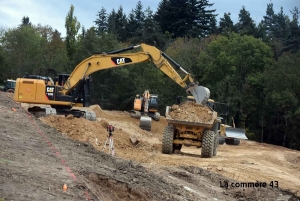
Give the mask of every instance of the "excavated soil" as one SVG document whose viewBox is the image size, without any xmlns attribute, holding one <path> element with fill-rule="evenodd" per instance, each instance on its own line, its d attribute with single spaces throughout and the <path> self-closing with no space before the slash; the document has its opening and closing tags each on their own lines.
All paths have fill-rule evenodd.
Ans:
<svg viewBox="0 0 300 201">
<path fill-rule="evenodd" d="M 210 122 L 213 118 L 213 114 L 212 110 L 208 107 L 203 105 L 188 101 L 185 102 L 179 105 L 174 105 L 170 108 L 172 109 L 170 113 L 169 114 L 172 119 L 180 121 L 185 121 L 197 123 L 205 123 Z"/>
<path fill-rule="evenodd" d="M 276 146 L 242 140 L 240 146 L 220 145 L 217 157 L 211 158 L 201 158 L 199 149 L 192 147 L 183 147 L 180 153 L 169 155 L 161 154 L 162 133 L 167 122 L 163 116 L 159 122 L 153 121 L 151 131 L 144 131 L 139 128 L 139 120 L 130 117 L 129 112 L 111 111 L 102 110 L 98 105 L 89 107 L 97 113 L 97 121 L 93 122 L 78 118 L 59 116 L 50 116 L 37 119 L 29 115 L 20 104 L 15 103 L 11 100 L 11 96 L 5 93 L 0 93 L 0 185 L 0 200 L 92 200 L 113 201 L 146 200 L 179 200 L 183 201 L 210 200 L 299 200 L 300 192 L 300 152 Z M 107 135 L 106 126 L 109 123 L 116 127 L 113 134 L 116 156 L 109 155 L 107 148 L 102 151 Z M 266 183 L 267 187 L 236 187 L 243 182 Z M 68 185 L 67 192 L 62 189 L 63 183 Z M 129 140 L 133 137 L 139 141 L 134 144 Z M 269 186 L 272 181 L 273 187 Z"/>
</svg>

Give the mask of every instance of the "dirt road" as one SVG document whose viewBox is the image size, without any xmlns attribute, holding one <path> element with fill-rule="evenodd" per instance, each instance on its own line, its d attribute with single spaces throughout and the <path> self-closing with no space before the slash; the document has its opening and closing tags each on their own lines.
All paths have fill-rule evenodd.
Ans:
<svg viewBox="0 0 300 201">
<path fill-rule="evenodd" d="M 161 145 L 162 131 L 166 123 L 164 119 L 159 122 L 153 122 L 153 128 L 151 132 L 141 130 L 138 126 L 138 120 L 130 118 L 128 113 L 112 111 L 104 111 L 96 105 L 92 109 L 97 112 L 98 121 L 92 122 L 81 119 L 49 116 L 40 120 L 29 115 L 20 105 L 13 102 L 7 93 L 0 92 L 0 200 L 98 200 L 111 201 L 120 200 L 124 201 L 131 200 L 251 200 L 298 200 L 298 198 L 280 190 L 283 188 L 295 193 L 299 186 L 299 167 L 300 153 L 290 150 L 268 145 L 262 145 L 252 142 L 242 142 L 240 147 L 233 147 L 226 145 L 221 146 L 217 157 L 210 159 L 200 159 L 200 150 L 184 147 L 181 154 L 171 155 L 161 155 Z M 107 133 L 104 127 L 109 122 L 117 128 L 114 133 L 116 158 L 101 152 Z M 267 187 L 252 188 L 231 187 L 232 183 L 257 181 L 268 183 Z M 128 138 L 133 135 L 141 141 L 136 145 L 132 145 Z M 269 182 L 277 180 L 280 188 L 270 187 Z M 65 192 L 62 188 L 63 184 L 67 184 L 68 188 Z M 229 188 L 225 188 L 225 184 L 229 184 Z"/>
</svg>

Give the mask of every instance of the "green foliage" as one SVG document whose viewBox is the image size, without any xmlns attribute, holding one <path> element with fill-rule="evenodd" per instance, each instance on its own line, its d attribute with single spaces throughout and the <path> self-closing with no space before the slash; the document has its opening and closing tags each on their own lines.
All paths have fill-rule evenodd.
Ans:
<svg viewBox="0 0 300 201">
<path fill-rule="evenodd" d="M 261 75 L 264 71 L 265 67 L 270 63 L 272 57 L 272 53 L 269 47 L 261 41 L 256 39 L 251 36 L 243 36 L 235 34 L 229 34 L 228 37 L 221 36 L 209 44 L 207 51 L 200 53 L 198 67 L 203 74 L 202 79 L 200 83 L 210 89 L 212 98 L 220 102 L 228 102 L 231 106 L 231 115 L 235 117 L 235 121 L 238 126 L 245 125 L 245 121 L 251 118 L 251 114 L 257 110 L 259 105 L 259 99 L 256 98 L 261 94 L 262 87 L 261 84 Z"/>
<path fill-rule="evenodd" d="M 280 145 L 293 144 L 293 148 L 295 148 L 295 144 L 291 143 L 291 139 L 298 141 L 300 141 L 300 137 L 298 135 L 294 136 L 293 131 L 294 129 L 299 128 L 299 122 L 298 117 L 300 102 L 300 95 L 299 91 L 300 85 L 300 75 L 299 70 L 300 52 L 295 54 L 285 53 L 279 57 L 278 61 L 274 61 L 272 64 L 267 67 L 264 73 L 264 78 L 265 82 L 264 85 L 265 103 L 266 115 L 265 119 L 268 121 L 267 140 Z M 299 145 L 297 145 L 297 149 L 300 149 Z"/>
<path fill-rule="evenodd" d="M 93 22 L 95 22 L 97 29 L 98 34 L 100 34 L 107 33 L 108 29 L 108 24 L 107 20 L 108 16 L 105 8 L 103 6 L 100 11 L 99 11 L 97 15 L 99 17 Z"/>
<path fill-rule="evenodd" d="M 80 28 L 80 22 L 77 21 L 77 17 L 74 16 L 74 6 L 72 5 L 71 4 L 70 9 L 66 17 L 65 23 L 66 33 L 66 46 L 68 54 L 68 56 L 70 60 L 73 59 L 73 56 L 77 49 L 77 46 L 76 41 L 77 43 L 76 37 L 78 32 Z"/>
<path fill-rule="evenodd" d="M 236 25 L 237 32 L 241 34 L 242 35 L 254 35 L 255 31 L 255 24 L 251 17 L 249 12 L 246 10 L 244 6 L 243 7 L 240 11 L 239 16 L 239 20 L 237 24 Z"/>
<path fill-rule="evenodd" d="M 293 15 L 293 19 L 291 21 L 286 14 L 283 13 L 283 8 L 281 7 L 280 11 L 276 15 L 273 9 L 273 4 L 271 3 L 267 5 L 266 15 L 261 23 L 262 24 L 260 36 L 265 36 L 261 38 L 271 46 L 274 53 L 274 59 L 278 59 L 280 55 L 284 52 L 288 51 L 292 51 L 294 53 L 298 51 L 300 47 L 300 37 L 299 35 L 300 31 L 298 15 L 300 14 L 297 7 L 296 7 L 291 11 Z M 265 29 L 265 35 L 264 31 Z"/>
<path fill-rule="evenodd" d="M 36 25 L 35 28 L 39 33 L 42 37 L 40 47 L 41 45 L 42 57 L 43 64 L 41 67 L 50 68 L 54 68 L 57 72 L 61 72 L 66 70 L 70 64 L 69 65 L 70 61 L 67 56 L 66 45 L 63 41 L 61 37 L 61 35 L 57 30 L 53 30 L 53 28 L 49 26 L 41 26 L 40 23 L 37 27 Z"/>
<path fill-rule="evenodd" d="M 178 38 L 172 42 L 168 47 L 166 51 L 166 52 L 171 58 L 175 58 L 174 60 L 181 65 L 181 67 L 187 71 L 188 72 L 195 72 L 195 71 L 198 67 L 196 58 L 198 57 L 199 53 L 203 47 L 203 46 L 200 39 L 194 38 L 190 39 L 184 38 Z M 180 73 L 184 76 L 185 74 L 180 71 Z"/>
<path fill-rule="evenodd" d="M 220 18 L 219 24 L 218 33 L 223 34 L 225 34 L 235 31 L 235 28 L 232 20 L 231 19 L 230 15 L 232 14 L 229 13 L 224 13 L 224 17 L 222 18 Z"/>
<path fill-rule="evenodd" d="M 162 0 L 159 4 L 157 11 L 154 17 L 155 21 L 159 24 L 161 29 L 163 33 L 168 32 L 173 34 L 174 38 L 181 37 L 207 37 L 210 33 L 214 33 L 216 29 L 214 25 L 216 24 L 214 10 L 207 9 L 213 5 L 207 0 Z"/>
<path fill-rule="evenodd" d="M 291 12 L 292 12 L 293 16 L 292 20 L 289 24 L 289 28 L 290 30 L 288 34 L 287 33 L 287 38 L 285 42 L 285 51 L 291 51 L 292 53 L 296 53 L 300 48 L 300 33 L 299 18 L 300 12 L 296 6 Z"/>
<path fill-rule="evenodd" d="M 42 38 L 36 29 L 30 26 L 21 26 L 21 27 L 8 30 L 1 39 L 1 43 L 4 50 L 4 56 L 6 59 L 8 65 L 5 72 L 4 77 L 10 77 L 14 78 L 23 76 L 25 72 L 32 72 L 43 65 L 42 62 L 42 51 L 40 46 Z"/>
</svg>

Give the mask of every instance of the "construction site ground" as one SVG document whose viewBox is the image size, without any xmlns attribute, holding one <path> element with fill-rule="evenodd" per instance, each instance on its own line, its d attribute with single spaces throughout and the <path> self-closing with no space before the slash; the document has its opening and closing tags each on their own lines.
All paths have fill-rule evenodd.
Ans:
<svg viewBox="0 0 300 201">
<path fill-rule="evenodd" d="M 102 110 L 97 104 L 89 108 L 97 113 L 97 121 L 92 122 L 81 118 L 58 116 L 50 116 L 38 118 L 32 116 L 25 110 L 29 105 L 16 103 L 12 100 L 12 94 L 0 92 L 0 200 L 99 200 L 105 201 L 154 200 L 179 200 L 183 201 L 208 200 L 299 200 L 300 194 L 300 152 L 277 146 L 243 140 L 239 146 L 225 145 L 220 145 L 217 156 L 212 158 L 201 158 L 201 150 L 194 147 L 183 147 L 180 153 L 169 155 L 161 154 L 162 138 L 163 131 L 167 123 L 163 116 L 159 122 L 152 121 L 152 132 L 144 131 L 139 128 L 139 120 L 130 117 L 128 112 Z M 115 156 L 108 155 L 108 148 L 101 152 L 107 137 L 106 124 L 111 123 L 115 128 L 113 135 Z M 247 183 L 256 185 L 242 187 Z M 63 189 L 63 184 L 67 184 L 67 189 Z"/>
</svg>

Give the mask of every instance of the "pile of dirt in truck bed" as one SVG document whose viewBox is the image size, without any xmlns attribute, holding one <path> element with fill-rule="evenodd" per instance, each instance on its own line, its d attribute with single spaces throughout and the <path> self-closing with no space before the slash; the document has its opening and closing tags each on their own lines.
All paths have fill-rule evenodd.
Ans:
<svg viewBox="0 0 300 201">
<path fill-rule="evenodd" d="M 170 115 L 172 119 L 180 121 L 185 121 L 197 123 L 206 123 L 212 120 L 213 116 L 213 111 L 209 108 L 207 106 L 203 106 L 203 105 L 188 101 L 185 102 L 179 105 L 174 105 L 170 108 L 172 109 L 169 115 Z"/>
</svg>

